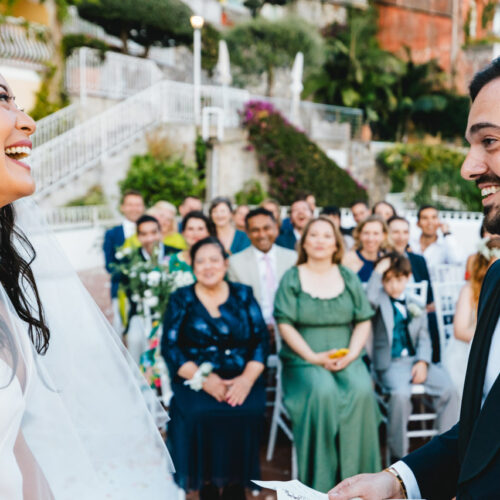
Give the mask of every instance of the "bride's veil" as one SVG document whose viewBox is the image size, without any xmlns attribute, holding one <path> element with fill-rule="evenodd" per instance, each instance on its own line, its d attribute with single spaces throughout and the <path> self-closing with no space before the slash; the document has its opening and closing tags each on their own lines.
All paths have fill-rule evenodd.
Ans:
<svg viewBox="0 0 500 500">
<path fill-rule="evenodd" d="M 110 499 L 119 500 L 165 499 L 173 467 L 157 426 L 166 421 L 167 416 L 115 333 L 75 273 L 35 203 L 29 199 L 15 202 L 16 226 L 24 233 L 35 249 L 37 256 L 32 266 L 51 336 L 47 355 L 39 356 L 28 341 L 28 348 L 33 352 L 31 373 L 27 362 L 26 388 L 24 396 L 26 407 L 21 428 L 28 447 L 39 466 L 56 500 Z M 1 315 L 11 326 L 10 331 L 21 359 L 24 340 L 15 337 L 27 337 L 27 330 L 17 317 L 4 292 L 0 289 Z"/>
</svg>

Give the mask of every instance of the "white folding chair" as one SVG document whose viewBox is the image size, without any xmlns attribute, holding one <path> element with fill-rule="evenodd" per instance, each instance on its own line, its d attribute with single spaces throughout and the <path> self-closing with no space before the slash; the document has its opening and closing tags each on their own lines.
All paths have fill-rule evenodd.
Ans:
<svg viewBox="0 0 500 500">
<path fill-rule="evenodd" d="M 465 282 L 463 279 L 454 281 L 437 283 L 433 285 L 437 321 L 440 341 L 440 352 L 442 353 L 446 352 L 445 349 L 449 340 L 453 335 L 453 321 L 457 302 L 459 294 Z"/>
<path fill-rule="evenodd" d="M 406 287 L 406 293 L 419 303 L 420 307 L 425 308 L 427 302 L 428 280 L 423 280 L 425 281 L 409 283 Z"/>
<path fill-rule="evenodd" d="M 465 269 L 464 265 L 458 264 L 442 264 L 431 268 L 431 279 L 433 283 L 442 283 L 462 281 L 464 280 L 465 273 Z"/>
<path fill-rule="evenodd" d="M 289 416 L 283 402 L 283 396 L 281 380 L 282 369 L 282 365 L 278 355 L 271 355 L 268 361 L 268 367 L 275 368 L 276 372 L 275 379 L 275 389 L 273 411 L 268 443 L 266 457 L 266 461 L 271 461 L 273 457 L 276 441 L 278 428 L 282 430 L 292 444 L 291 471 L 292 479 L 296 479 L 298 475 L 297 472 L 297 459 L 295 446 L 293 442 L 293 434 L 287 420 L 289 421 Z M 281 349 L 281 338 L 276 326 L 274 332 L 277 354 Z"/>
</svg>

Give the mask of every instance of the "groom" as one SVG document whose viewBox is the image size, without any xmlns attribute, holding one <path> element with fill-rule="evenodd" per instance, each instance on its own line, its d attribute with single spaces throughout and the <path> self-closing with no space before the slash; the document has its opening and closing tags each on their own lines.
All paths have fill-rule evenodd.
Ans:
<svg viewBox="0 0 500 500">
<path fill-rule="evenodd" d="M 484 281 L 479 301 L 477 326 L 468 363 L 460 418 L 458 424 L 423 447 L 408 455 L 388 469 L 377 474 L 364 474 L 345 480 L 329 492 L 329 500 L 347 500 L 357 496 L 367 500 L 376 500 L 388 498 L 424 498 L 430 500 L 444 500 L 456 496 L 457 500 L 474 499 L 500 499 L 500 260 L 490 267 Z M 500 57 L 475 76 L 470 86 L 471 105 L 466 134 L 470 149 L 460 172 L 464 178 L 475 182 L 483 197 L 486 230 L 494 234 L 500 233 Z"/>
</svg>

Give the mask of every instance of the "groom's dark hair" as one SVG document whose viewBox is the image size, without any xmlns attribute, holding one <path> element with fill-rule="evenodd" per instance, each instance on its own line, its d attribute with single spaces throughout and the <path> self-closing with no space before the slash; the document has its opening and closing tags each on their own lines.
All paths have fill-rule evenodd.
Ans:
<svg viewBox="0 0 500 500">
<path fill-rule="evenodd" d="M 493 80 L 500 77 L 500 57 L 495 59 L 488 65 L 480 71 L 476 73 L 471 82 L 469 86 L 469 93 L 472 101 L 474 101 L 482 88 L 487 84 Z"/>
</svg>

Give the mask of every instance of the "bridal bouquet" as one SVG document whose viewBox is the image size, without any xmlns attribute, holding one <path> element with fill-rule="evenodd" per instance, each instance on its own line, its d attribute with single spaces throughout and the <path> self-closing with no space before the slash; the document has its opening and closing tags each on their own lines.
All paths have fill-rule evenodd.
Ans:
<svg viewBox="0 0 500 500">
<path fill-rule="evenodd" d="M 138 315 L 145 317 L 149 316 L 150 321 L 160 320 L 166 308 L 170 294 L 175 287 L 174 276 L 168 269 L 168 261 L 162 262 L 158 259 L 158 254 L 157 249 L 150 260 L 144 261 L 138 252 L 130 248 L 123 248 L 116 253 L 118 263 L 114 265 L 114 272 L 121 274 L 120 284 L 131 301 L 136 304 L 136 310 Z"/>
</svg>

